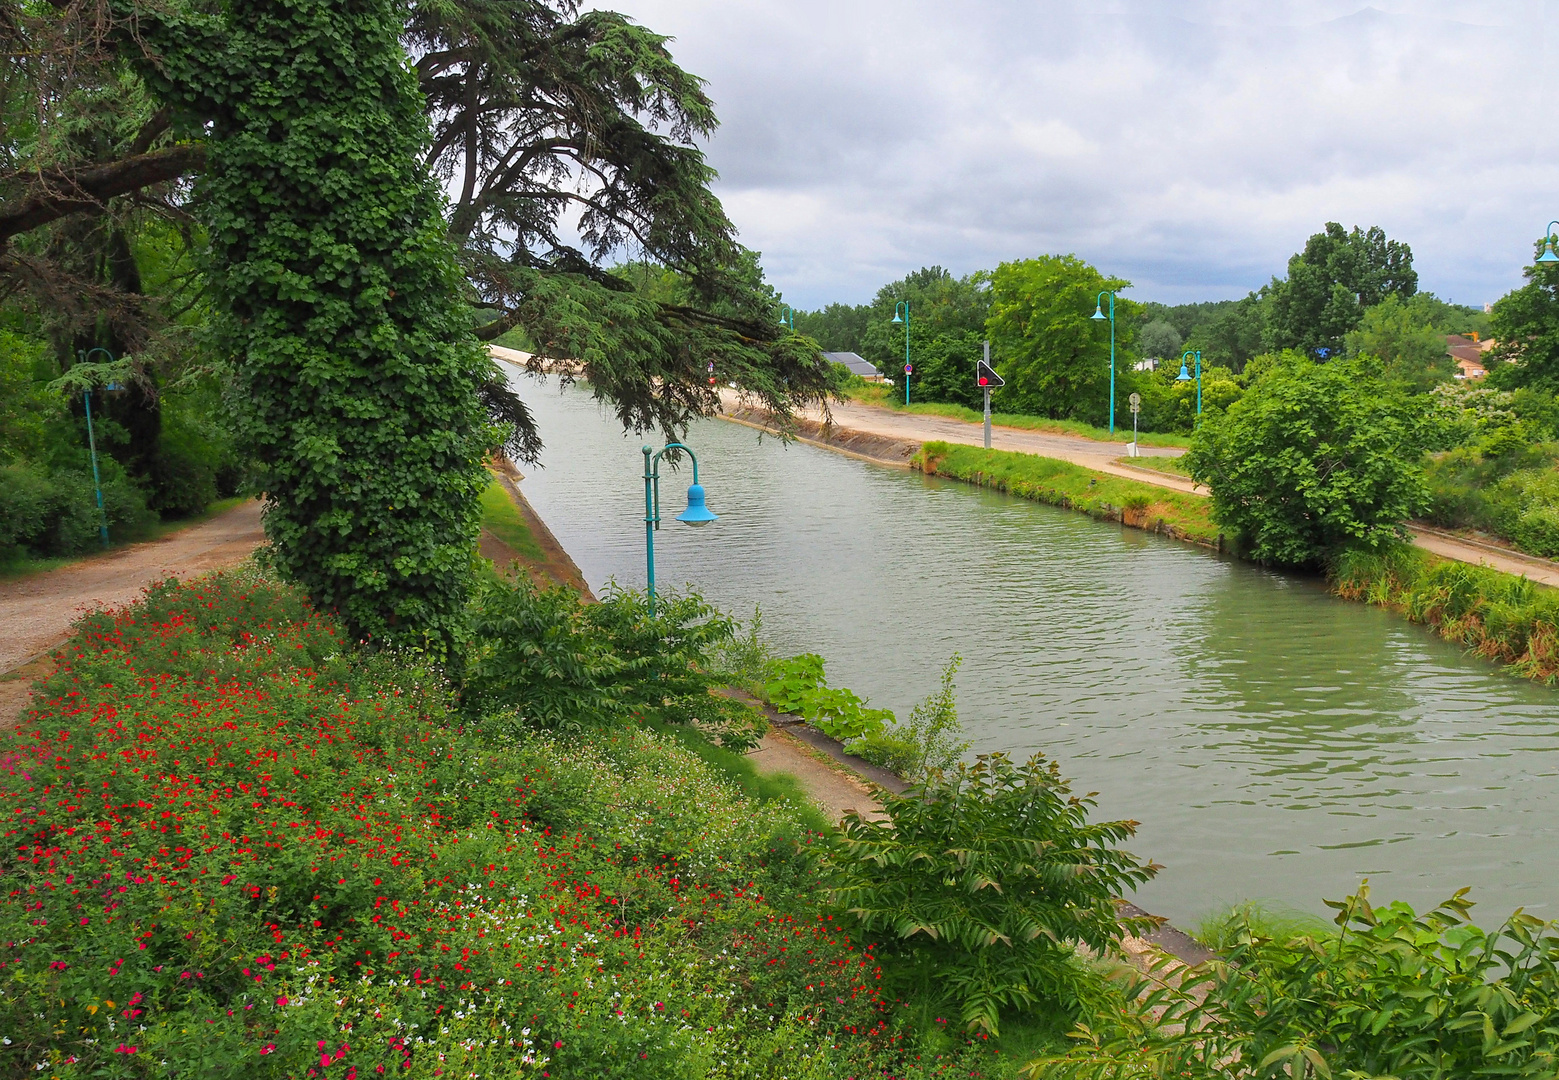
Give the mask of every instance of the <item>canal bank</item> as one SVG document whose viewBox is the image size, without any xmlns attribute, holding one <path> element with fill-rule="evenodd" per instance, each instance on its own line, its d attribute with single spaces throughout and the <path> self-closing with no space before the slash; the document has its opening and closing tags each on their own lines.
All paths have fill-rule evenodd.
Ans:
<svg viewBox="0 0 1559 1080">
<path fill-rule="evenodd" d="M 699 531 L 667 525 L 656 538 L 661 587 L 691 583 L 722 608 L 741 616 L 762 605 L 765 635 L 778 653 L 817 651 L 829 659 L 829 678 L 902 715 L 935 688 L 941 664 L 955 651 L 966 657 L 958 684 L 960 712 L 977 749 L 1054 755 L 1082 791 L 1099 791 L 1099 814 L 1143 822 L 1134 850 L 1168 867 L 1137 901 L 1187 926 L 1221 904 L 1253 896 L 1324 914 L 1321 898 L 1344 896 L 1370 875 L 1377 894 L 1431 905 L 1465 883 L 1495 912 L 1522 904 L 1543 912 L 1559 870 L 1559 713 L 1552 690 L 1523 683 L 1378 609 L 1338 600 L 1316 581 L 1278 574 L 1191 546 L 954 482 L 770 438 L 738 425 L 706 421 L 689 430 L 717 524 Z M 565 393 L 529 380 L 515 383 L 538 416 L 547 445 L 542 468 L 527 471 L 527 495 L 593 586 L 644 584 L 641 436 L 629 436 L 580 389 Z M 672 473 L 662 497 L 678 498 L 679 480 Z"/>
</svg>

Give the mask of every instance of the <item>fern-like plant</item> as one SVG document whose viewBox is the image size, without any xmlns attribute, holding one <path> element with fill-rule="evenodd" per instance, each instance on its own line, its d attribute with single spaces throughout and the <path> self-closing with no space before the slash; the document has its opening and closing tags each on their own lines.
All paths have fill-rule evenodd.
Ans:
<svg viewBox="0 0 1559 1080">
<path fill-rule="evenodd" d="M 1114 899 L 1153 877 L 1158 868 L 1115 846 L 1135 834 L 1135 821 L 1088 822 L 1092 799 L 1072 795 L 1056 764 L 1038 754 L 1023 766 L 998 753 L 931 778 L 901 795 L 882 793 L 887 820 L 872 821 L 850 812 L 841 823 L 839 839 L 826 858 L 831 901 L 888 957 L 923 974 L 957 1006 L 967 1027 L 995 1034 L 1003 1011 L 1062 1005 L 1075 981 L 1071 945 L 1082 944 L 1101 951 L 1118 945 L 1122 932 L 1145 928 L 1154 920 L 1120 920 Z"/>
</svg>

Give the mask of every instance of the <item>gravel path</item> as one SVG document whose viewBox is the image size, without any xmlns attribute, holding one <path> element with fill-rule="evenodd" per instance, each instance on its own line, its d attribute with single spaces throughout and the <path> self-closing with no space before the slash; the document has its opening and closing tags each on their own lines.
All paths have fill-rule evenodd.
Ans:
<svg viewBox="0 0 1559 1080">
<path fill-rule="evenodd" d="M 38 657 L 64 640 L 77 617 L 96 608 L 123 606 L 136 600 L 147 586 L 171 576 L 185 578 L 243 561 L 264 541 L 259 502 L 250 500 L 208 521 L 148 542 L 130 545 L 54 570 L 0 582 L 0 728 L 14 725 L 25 705 L 32 680 L 47 674 L 48 661 Z"/>
<path fill-rule="evenodd" d="M 1062 459 L 1099 471 L 1178 491 L 1206 495 L 1206 490 L 1182 476 L 1120 464 L 1116 459 L 1125 456 L 1127 444 L 1101 441 L 1055 433 L 1036 432 L 993 426 L 992 449 L 1015 451 Z M 983 425 L 948 418 L 905 413 L 853 402 L 832 406 L 833 423 L 840 428 L 900 440 L 922 442 L 936 440 L 983 447 Z M 1413 544 L 1444 558 L 1521 575 L 1546 586 L 1559 587 L 1559 563 L 1490 545 L 1469 542 L 1441 531 L 1411 528 Z M 1185 453 L 1177 448 L 1142 447 L 1142 457 L 1173 457 Z M 804 412 L 809 419 L 821 419 L 819 410 Z"/>
</svg>

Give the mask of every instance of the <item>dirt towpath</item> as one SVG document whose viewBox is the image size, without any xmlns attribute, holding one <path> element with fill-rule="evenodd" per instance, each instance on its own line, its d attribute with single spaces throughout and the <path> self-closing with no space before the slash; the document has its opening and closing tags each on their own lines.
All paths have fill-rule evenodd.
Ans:
<svg viewBox="0 0 1559 1080">
<path fill-rule="evenodd" d="M 993 426 L 992 448 L 1062 459 L 1097 471 L 1183 492 L 1206 496 L 1206 490 L 1183 476 L 1132 466 L 1114 460 L 1126 455 L 1125 443 L 1106 442 L 1074 436 Z M 833 424 L 844 433 L 856 432 L 904 443 L 936 440 L 983 447 L 983 425 L 949 418 L 898 412 L 880 407 L 850 402 L 831 407 Z M 1559 587 L 1559 563 L 1415 524 L 1410 527 L 1413 544 L 1441 557 L 1474 565 L 1483 565 L 1551 587 Z M 1142 447 L 1143 457 L 1174 457 L 1185 453 L 1179 448 Z M 806 419 L 821 420 L 820 409 L 803 411 Z M 731 411 L 738 407 L 734 395 L 726 405 Z"/>
<path fill-rule="evenodd" d="M 264 541 L 259 501 L 247 501 L 208 521 L 144 543 L 134 544 L 57 569 L 0 583 L 0 727 L 13 726 L 25 704 L 32 680 L 46 673 L 47 659 L 41 656 L 67 637 L 71 624 L 83 614 L 96 608 L 123 606 L 136 600 L 147 586 L 170 577 L 186 578 L 243 561 Z"/>
</svg>

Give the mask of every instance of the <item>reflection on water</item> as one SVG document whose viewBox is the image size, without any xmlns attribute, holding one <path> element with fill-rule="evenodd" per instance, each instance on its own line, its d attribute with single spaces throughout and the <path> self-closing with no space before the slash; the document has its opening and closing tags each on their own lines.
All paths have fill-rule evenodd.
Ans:
<svg viewBox="0 0 1559 1080">
<path fill-rule="evenodd" d="M 1387 613 L 1333 599 L 1313 580 L 1275 574 L 1185 545 L 1063 511 L 772 439 L 731 423 L 707 422 L 689 432 L 717 524 L 696 531 L 669 524 L 656 537 L 660 586 L 690 582 L 721 607 L 741 615 L 761 604 L 768 638 L 779 652 L 816 651 L 828 658 L 830 678 L 901 714 L 936 687 L 940 665 L 955 651 L 966 658 L 958 683 L 960 712 L 977 749 L 1054 755 L 1082 790 L 1098 790 L 1102 812 L 1143 822 L 1133 849 L 1168 868 L 1139 895 L 1143 905 L 1179 920 L 1194 919 L 1222 901 L 1261 896 L 1317 912 L 1368 874 L 1381 894 L 1429 904 L 1470 883 L 1486 922 L 1520 904 L 1545 914 L 1559 877 L 1559 692 L 1511 678 Z M 578 390 L 563 394 L 528 380 L 517 385 L 536 410 L 547 445 L 543 468 L 530 471 L 524 490 L 592 584 L 644 584 L 641 446 Z M 661 485 L 678 513 L 686 472 Z"/>
</svg>

